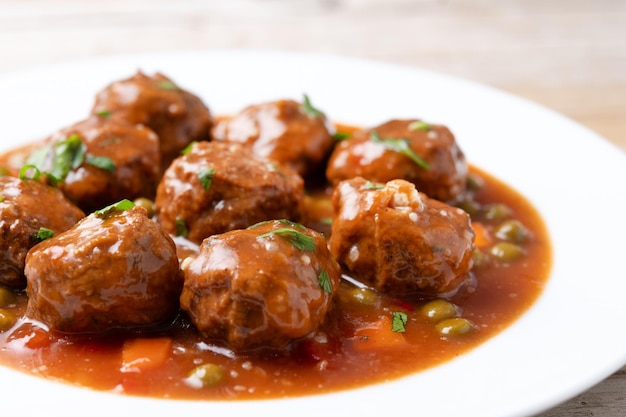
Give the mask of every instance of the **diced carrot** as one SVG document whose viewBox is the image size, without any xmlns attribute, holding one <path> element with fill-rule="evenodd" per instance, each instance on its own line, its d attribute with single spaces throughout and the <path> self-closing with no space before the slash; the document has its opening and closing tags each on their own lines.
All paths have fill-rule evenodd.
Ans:
<svg viewBox="0 0 626 417">
<path fill-rule="evenodd" d="M 361 351 L 366 350 L 375 350 L 392 348 L 399 345 L 407 343 L 402 333 L 392 331 L 392 322 L 390 317 L 386 316 L 381 316 L 377 321 L 363 325 L 355 330 L 354 348 Z"/>
<path fill-rule="evenodd" d="M 472 227 L 475 233 L 474 245 L 478 248 L 484 248 L 490 246 L 493 241 L 490 233 L 487 228 L 483 223 L 477 222 L 472 222 Z"/>
<path fill-rule="evenodd" d="M 123 345 L 122 354 L 122 366 L 121 370 L 124 372 L 139 372 L 156 368 L 164 364 L 171 352 L 172 340 L 167 337 L 161 337 L 157 338 L 139 338 L 127 340 Z"/>
</svg>

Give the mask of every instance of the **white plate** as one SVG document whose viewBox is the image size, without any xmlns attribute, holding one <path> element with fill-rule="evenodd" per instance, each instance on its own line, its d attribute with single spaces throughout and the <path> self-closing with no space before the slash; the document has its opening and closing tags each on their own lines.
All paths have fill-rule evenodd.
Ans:
<svg viewBox="0 0 626 417">
<path fill-rule="evenodd" d="M 424 71 L 352 59 L 314 55 L 243 51 L 189 51 L 173 53 L 127 56 L 76 62 L 0 76 L 0 150 L 26 142 L 79 120 L 88 114 L 96 92 L 113 80 L 130 76 L 135 70 L 162 71 L 182 86 L 200 95 L 215 113 L 228 113 L 255 102 L 288 97 L 299 99 L 306 91 L 316 105 L 337 121 L 371 126 L 395 117 L 418 117 L 450 127 L 471 162 L 509 183 L 532 201 L 545 218 L 554 246 L 554 267 L 546 289 L 534 306 L 509 328 L 471 352 L 441 366 L 388 383 L 333 394 L 283 400 L 235 402 L 194 402 L 145 399 L 91 391 L 43 380 L 0 368 L 2 410 L 27 406 L 30 414 L 61 411 L 68 416 L 104 416 L 134 414 L 157 416 L 190 415 L 284 415 L 315 416 L 344 411 L 358 416 L 404 415 L 408 410 L 415 415 L 502 417 L 531 415 L 560 403 L 599 382 L 626 363 L 623 322 L 626 318 L 624 256 L 626 229 L 626 159 L 623 153 L 586 129 L 544 108 L 480 85 Z"/>
</svg>

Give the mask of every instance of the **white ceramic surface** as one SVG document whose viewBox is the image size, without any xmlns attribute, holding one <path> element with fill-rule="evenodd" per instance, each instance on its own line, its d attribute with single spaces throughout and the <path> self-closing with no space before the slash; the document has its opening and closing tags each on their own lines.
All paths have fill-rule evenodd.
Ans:
<svg viewBox="0 0 626 417">
<path fill-rule="evenodd" d="M 526 314 L 500 334 L 468 353 L 444 365 L 391 382 L 333 394 L 280 400 L 233 402 L 200 402 L 157 400 L 97 392 L 35 378 L 0 367 L 0 388 L 3 410 L 18 410 L 27 405 L 28 414 L 76 416 L 149 415 L 153 417 L 195 415 L 316 416 L 348 413 L 361 416 L 400 415 L 473 416 L 488 417 L 529 416 L 555 405 L 587 389 L 625 364 L 626 270 L 624 266 L 626 227 L 626 158 L 624 153 L 588 130 L 547 109 L 484 86 L 438 74 L 402 67 L 340 57 L 260 51 L 184 51 L 160 54 L 123 56 L 81 61 L 0 76 L 0 150 L 26 143 L 86 117 L 96 92 L 113 80 L 128 77 L 139 68 L 146 72 L 162 71 L 183 87 L 201 96 L 216 114 L 229 113 L 256 102 L 288 97 L 298 99 L 305 93 L 335 121 L 371 126 L 391 118 L 416 117 L 449 126 L 470 162 L 504 180 L 530 199 L 545 218 L 554 248 L 553 268 L 546 290 Z"/>
</svg>

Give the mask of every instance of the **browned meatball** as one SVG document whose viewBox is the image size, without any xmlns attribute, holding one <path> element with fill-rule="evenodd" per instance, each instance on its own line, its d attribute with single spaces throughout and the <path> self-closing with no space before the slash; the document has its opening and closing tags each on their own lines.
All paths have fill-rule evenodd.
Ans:
<svg viewBox="0 0 626 417">
<path fill-rule="evenodd" d="M 360 178 L 340 182 L 333 195 L 333 203 L 336 215 L 333 221 L 329 244 L 331 252 L 345 268 L 361 280 L 382 292 L 398 295 L 443 296 L 459 288 L 470 276 L 472 260 L 474 234 L 469 217 L 464 211 L 428 197 L 416 190 L 413 184 L 403 180 L 393 180 L 384 185 L 376 184 Z"/>
<path fill-rule="evenodd" d="M 25 286 L 24 268 L 26 255 L 32 246 L 53 234 L 58 234 L 69 229 L 84 217 L 84 213 L 64 196 L 59 190 L 35 181 L 23 180 L 3 175 L 0 179 L 0 285 L 4 285 L 19 288 Z"/>
<path fill-rule="evenodd" d="M 251 147 L 256 154 L 281 162 L 290 167 L 305 178 L 324 162 L 332 149 L 334 142 L 332 135 L 332 128 L 323 113 L 311 107 L 309 102 L 305 105 L 292 100 L 281 100 L 249 106 L 231 118 L 224 119 L 217 123 L 213 131 L 213 136 L 215 140 L 241 143 Z"/>
<path fill-rule="evenodd" d="M 445 126 L 433 125 L 417 120 L 392 120 L 376 127 L 355 132 L 349 139 L 343 141 L 336 146 L 330 158 L 326 173 L 328 180 L 335 184 L 341 181 L 359 176 L 375 182 L 385 182 L 395 179 L 404 179 L 415 184 L 420 192 L 424 192 L 430 197 L 446 202 L 452 202 L 460 198 L 465 191 L 468 166 L 463 153 L 456 143 L 454 135 Z"/>
<path fill-rule="evenodd" d="M 193 145 L 188 153 L 175 160 L 165 173 L 159 185 L 155 202 L 158 220 L 167 232 L 186 237 L 197 243 L 211 235 L 246 227 L 258 222 L 278 218 L 297 219 L 304 195 L 303 180 L 290 169 L 256 156 L 240 145 L 216 142 L 201 142 Z"/>
<path fill-rule="evenodd" d="M 248 229 L 233 231 L 206 239 L 201 246 L 198 256 L 183 261 L 184 285 L 180 300 L 182 309 L 186 311 L 203 336 L 208 339 L 223 340 L 236 350 L 248 350 L 261 347 L 282 348 L 294 340 L 310 334 L 323 322 L 340 279 L 340 268 L 328 251 L 325 238 L 319 233 L 300 225 L 285 221 L 269 221 Z"/>
<path fill-rule="evenodd" d="M 171 317 L 177 310 L 182 281 L 174 242 L 154 221 L 148 218 L 144 208 L 137 206 L 127 210 L 108 210 L 91 214 L 71 229 L 39 244 L 30 251 L 26 259 L 27 294 L 29 298 L 25 315 L 42 322 L 55 331 L 70 333 L 99 332 L 124 327 L 133 327 L 157 324 Z"/>
<path fill-rule="evenodd" d="M 93 114 L 105 115 L 112 118 L 120 118 L 132 124 L 143 124 L 152 129 L 158 136 L 160 141 L 161 159 L 163 170 L 169 165 L 189 143 L 196 141 L 209 140 L 213 119 L 210 111 L 200 98 L 176 85 L 173 81 L 160 73 L 149 76 L 139 72 L 130 78 L 113 82 L 97 94 L 92 111 Z"/>
<path fill-rule="evenodd" d="M 160 158 L 158 138 L 151 130 L 141 125 L 132 125 L 119 120 L 94 116 L 56 132 L 47 139 L 42 146 L 31 155 L 29 162 L 33 163 L 42 171 L 52 174 L 52 179 L 70 200 L 74 202 L 87 213 L 123 199 L 134 199 L 138 197 L 154 198 L 160 175 Z"/>
</svg>

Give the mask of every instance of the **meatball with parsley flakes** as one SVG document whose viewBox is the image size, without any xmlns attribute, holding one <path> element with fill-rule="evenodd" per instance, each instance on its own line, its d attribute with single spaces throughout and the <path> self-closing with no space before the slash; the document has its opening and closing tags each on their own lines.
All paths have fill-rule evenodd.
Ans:
<svg viewBox="0 0 626 417">
<path fill-rule="evenodd" d="M 42 241 L 69 229 L 84 217 L 84 213 L 64 196 L 59 190 L 36 181 L 20 179 L 8 176 L 0 176 L 0 286 L 7 286 L 17 288 L 22 288 L 27 284 L 24 275 L 25 258 L 28 252 L 33 246 Z"/>
<path fill-rule="evenodd" d="M 176 84 L 173 80 L 162 74 L 147 75 L 139 71 L 132 77 L 111 83 L 98 93 L 92 110 L 92 114 L 114 119 L 119 119 L 132 124 L 142 124 L 153 130 L 158 136 L 160 144 L 162 170 L 166 169 L 173 159 L 177 157 L 184 148 L 194 141 L 210 140 L 210 130 L 213 124 L 213 118 L 209 109 L 199 97 Z"/>
<path fill-rule="evenodd" d="M 418 192 L 413 184 L 404 180 L 393 180 L 384 184 L 374 183 L 359 177 L 338 183 L 333 195 L 334 217 L 329 243 L 330 251 L 348 272 L 379 291 L 399 296 L 413 296 L 428 297 L 445 296 L 456 292 L 463 284 L 472 282 L 471 268 L 474 245 L 474 235 L 469 216 L 463 210 L 448 205 Z"/>
<path fill-rule="evenodd" d="M 212 235 L 246 227 L 261 221 L 282 218 L 297 220 L 304 197 L 304 187 L 302 178 L 287 167 L 255 155 L 248 149 L 240 145 L 218 142 L 201 142 L 192 144 L 185 154 L 176 159 L 166 171 L 158 187 L 155 201 L 157 218 L 166 231 L 174 235 L 185 237 L 196 243 Z"/>
<path fill-rule="evenodd" d="M 182 263 L 184 285 L 180 300 L 182 309 L 187 313 L 204 338 L 213 341 L 221 341 L 237 351 L 244 351 L 262 347 L 283 348 L 296 339 L 303 338 L 316 330 L 324 320 L 340 281 L 340 267 L 329 252 L 323 235 L 302 225 L 284 220 L 273 220 L 208 238 L 201 244 L 198 256 L 185 259 Z"/>
<path fill-rule="evenodd" d="M 154 132 L 142 125 L 134 125 L 118 120 L 93 116 L 55 132 L 33 151 L 26 162 L 27 167 L 31 166 L 45 176 L 49 183 L 59 188 L 71 200 L 87 213 L 123 199 L 133 199 L 141 197 L 153 198 L 160 176 L 159 166 L 160 158 L 158 139 Z M 26 174 L 32 176 L 32 172 L 26 169 Z"/>
<path fill-rule="evenodd" d="M 248 146 L 258 155 L 278 161 L 294 170 L 306 179 L 315 174 L 317 169 L 321 167 L 326 160 L 334 145 L 333 133 L 334 128 L 323 112 L 313 106 L 305 94 L 301 103 L 294 100 L 280 100 L 248 106 L 230 118 L 225 118 L 218 122 L 213 130 L 213 136 L 215 140 L 238 143 Z"/>
<path fill-rule="evenodd" d="M 182 284 L 175 244 L 169 235 L 162 230 L 157 223 L 148 217 L 145 208 L 133 205 L 128 199 L 90 214 L 70 229 L 38 244 L 27 254 L 25 272 L 28 282 L 26 290 L 28 297 L 26 316 L 42 322 L 52 330 L 65 333 L 95 333 L 125 328 L 135 328 L 159 324 L 174 317 L 179 308 L 178 300 Z"/>
<path fill-rule="evenodd" d="M 382 183 L 395 179 L 403 179 L 414 183 L 418 190 L 437 200 L 452 203 L 462 198 L 465 193 L 468 167 L 465 157 L 458 145 L 452 132 L 446 126 L 427 123 L 421 120 L 406 120 L 392 120 L 372 128 L 357 131 L 336 146 L 329 160 L 326 173 L 328 180 L 335 185 L 341 181 L 357 177 L 362 177 L 368 180 Z"/>
</svg>

